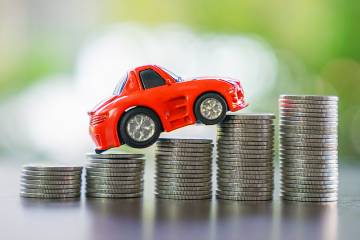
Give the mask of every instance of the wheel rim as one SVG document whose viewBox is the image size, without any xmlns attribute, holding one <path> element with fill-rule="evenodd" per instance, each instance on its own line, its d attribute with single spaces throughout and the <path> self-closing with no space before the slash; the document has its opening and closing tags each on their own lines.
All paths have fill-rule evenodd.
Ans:
<svg viewBox="0 0 360 240">
<path fill-rule="evenodd" d="M 155 133 L 155 123 L 153 119 L 148 116 L 144 114 L 138 114 L 132 117 L 131 117 L 127 123 L 126 128 L 128 135 L 134 140 L 138 142 L 143 142 L 149 140 Z"/>
<path fill-rule="evenodd" d="M 205 118 L 209 120 L 213 120 L 219 118 L 221 115 L 223 111 L 223 107 L 220 101 L 214 98 L 207 98 L 201 103 L 200 108 L 200 114 Z"/>
</svg>

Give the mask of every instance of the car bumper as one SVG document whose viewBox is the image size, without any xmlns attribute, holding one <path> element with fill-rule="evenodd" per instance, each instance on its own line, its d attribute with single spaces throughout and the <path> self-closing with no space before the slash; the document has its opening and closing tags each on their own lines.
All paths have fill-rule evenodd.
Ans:
<svg viewBox="0 0 360 240">
<path fill-rule="evenodd" d="M 115 125 L 115 127 L 109 126 L 109 123 L 104 122 L 99 124 L 94 125 L 90 125 L 89 130 L 90 135 L 92 139 L 96 146 L 96 150 L 98 150 L 103 151 L 111 148 L 120 146 L 120 144 L 119 140 L 117 136 L 117 129 Z"/>
</svg>

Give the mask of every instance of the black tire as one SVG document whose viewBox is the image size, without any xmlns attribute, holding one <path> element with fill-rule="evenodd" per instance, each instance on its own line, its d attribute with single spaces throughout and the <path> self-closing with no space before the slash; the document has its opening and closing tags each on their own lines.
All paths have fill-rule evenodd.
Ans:
<svg viewBox="0 0 360 240">
<path fill-rule="evenodd" d="M 223 97 L 216 93 L 206 93 L 202 95 L 196 100 L 194 108 L 195 114 L 197 121 L 198 121 L 206 125 L 212 125 L 217 124 L 223 121 L 226 116 L 227 109 L 227 105 L 226 102 Z M 220 116 L 215 119 L 208 119 L 203 116 L 200 111 L 200 107 L 203 101 L 204 101 L 209 98 L 213 98 L 217 100 L 222 106 L 222 111 L 220 115 Z"/>
<path fill-rule="evenodd" d="M 118 131 L 120 138 L 122 141 L 122 143 L 124 143 L 131 147 L 136 148 L 145 148 L 150 146 L 156 142 L 159 137 L 159 136 L 162 131 L 162 126 L 159 117 L 151 110 L 147 108 L 141 107 L 136 107 L 126 112 L 120 120 L 118 127 Z M 139 114 L 143 114 L 147 116 L 152 119 L 155 125 L 155 130 L 153 135 L 148 139 L 144 141 L 137 141 L 131 137 L 128 133 L 126 129 L 128 122 L 130 119 Z"/>
</svg>

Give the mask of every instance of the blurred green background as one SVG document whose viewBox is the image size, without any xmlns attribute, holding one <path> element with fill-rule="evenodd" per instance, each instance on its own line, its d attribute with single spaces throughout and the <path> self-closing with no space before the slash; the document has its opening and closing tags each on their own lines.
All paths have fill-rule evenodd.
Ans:
<svg viewBox="0 0 360 240">
<path fill-rule="evenodd" d="M 224 34 L 249 36 L 263 41 L 271 47 L 277 59 L 276 80 L 276 88 L 266 94 L 261 101 L 252 103 L 257 111 L 270 111 L 277 112 L 277 98 L 280 93 L 297 94 L 311 94 L 338 95 L 340 99 L 340 153 L 343 160 L 359 160 L 360 152 L 360 30 L 360 2 L 353 0 L 303 0 L 299 1 L 271 0 L 267 1 L 251 0 L 247 1 L 183 0 L 154 1 L 148 0 L 124 0 L 120 1 L 110 0 L 99 1 L 67 0 L 58 2 L 42 0 L 0 0 L 0 104 L 9 101 L 33 85 L 41 83 L 42 79 L 48 75 L 74 72 L 77 56 L 82 45 L 95 33 L 99 33 L 111 25 L 123 22 L 134 22 L 150 28 L 167 23 L 174 23 L 186 26 L 196 33 Z"/>
</svg>

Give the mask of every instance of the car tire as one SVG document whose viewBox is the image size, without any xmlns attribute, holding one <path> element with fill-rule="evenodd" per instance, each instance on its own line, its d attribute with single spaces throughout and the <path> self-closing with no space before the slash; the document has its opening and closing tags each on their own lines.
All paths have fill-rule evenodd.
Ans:
<svg viewBox="0 0 360 240">
<path fill-rule="evenodd" d="M 226 102 L 223 97 L 216 93 L 207 93 L 202 95 L 196 100 L 194 110 L 197 121 L 198 121 L 206 125 L 212 125 L 217 124 L 223 121 L 226 116 L 227 109 L 227 105 Z M 212 112 L 216 115 L 211 117 L 211 113 L 204 110 L 204 104 L 208 104 L 210 103 L 214 103 L 216 108 L 218 108 L 220 112 Z M 207 115 L 206 113 L 210 114 L 210 115 Z"/>
<path fill-rule="evenodd" d="M 120 138 L 122 142 L 133 148 L 145 148 L 150 146 L 156 142 L 162 130 L 162 126 L 159 118 L 152 110 L 145 108 L 141 107 L 137 107 L 132 109 L 125 113 L 121 119 L 118 127 L 118 131 Z M 139 119 L 140 121 L 140 125 L 144 129 L 134 129 L 134 126 L 137 126 Z M 145 138 L 141 141 L 141 133 L 145 133 Z M 144 128 L 147 127 L 147 129 Z"/>
</svg>

